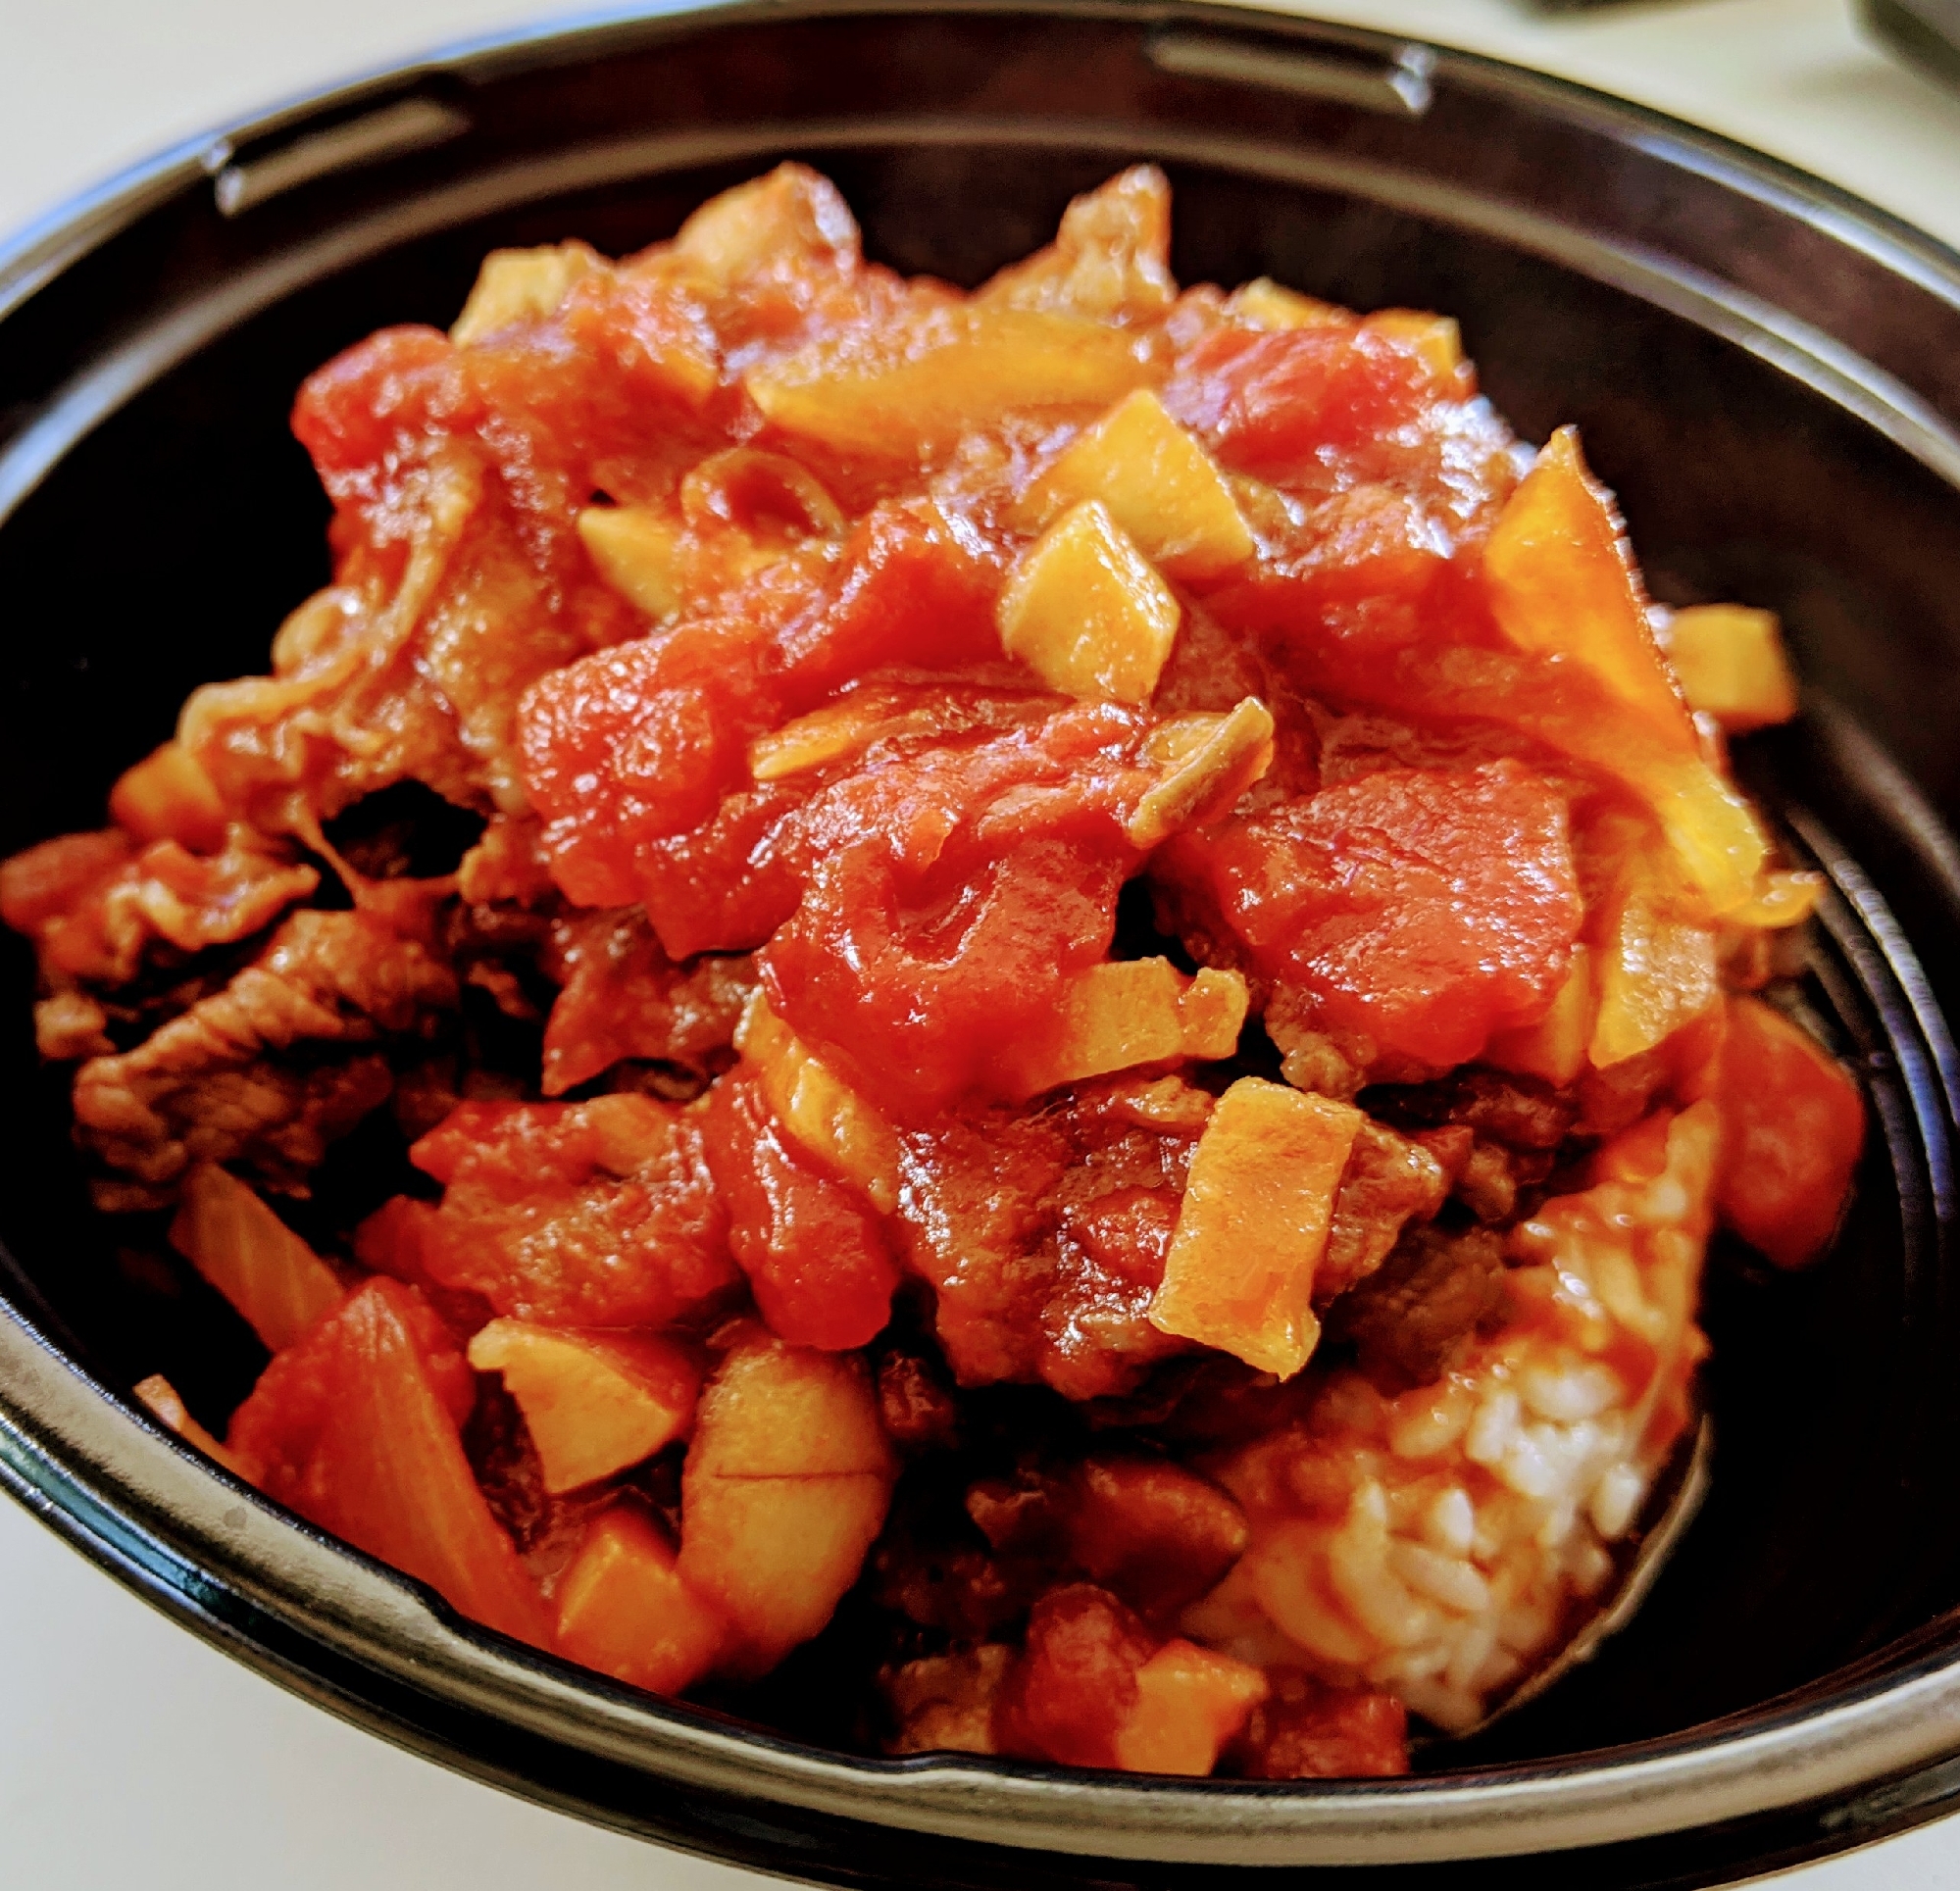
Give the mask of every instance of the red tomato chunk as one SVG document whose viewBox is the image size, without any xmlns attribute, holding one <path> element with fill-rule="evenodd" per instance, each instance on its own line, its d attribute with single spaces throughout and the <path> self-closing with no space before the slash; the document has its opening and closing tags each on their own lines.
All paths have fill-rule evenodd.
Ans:
<svg viewBox="0 0 1960 1891">
<path fill-rule="evenodd" d="M 1309 991 L 1330 1025 L 1361 1033 L 1420 1063 L 1444 1069 L 1477 1056 L 1493 1030 L 1540 1016 L 1564 975 L 1583 921 L 1564 796 L 1549 782 L 1509 761 L 1461 771 L 1385 769 L 1174 844 L 1175 870 L 1204 876 L 1229 923 L 1264 972 Z"/>
<path fill-rule="evenodd" d="M 898 1277 L 890 1237 L 878 1217 L 851 1190 L 826 1177 L 794 1154 L 794 1144 L 751 1083 L 735 1078 L 717 1087 L 707 1120 L 707 1150 L 712 1175 L 729 1210 L 729 1243 L 771 1329 L 792 1343 L 839 1351 L 867 1344 L 884 1327 Z"/>
<path fill-rule="evenodd" d="M 729 1286 L 735 1277 L 727 1247 L 727 1214 L 709 1173 L 700 1126 L 679 1110 L 643 1097 L 623 1094 L 580 1105 L 463 1105 L 413 1149 L 416 1165 L 444 1184 L 443 1203 L 422 1232 L 422 1264 L 439 1284 L 480 1292 L 497 1312 L 568 1324 L 658 1326 Z"/>
</svg>

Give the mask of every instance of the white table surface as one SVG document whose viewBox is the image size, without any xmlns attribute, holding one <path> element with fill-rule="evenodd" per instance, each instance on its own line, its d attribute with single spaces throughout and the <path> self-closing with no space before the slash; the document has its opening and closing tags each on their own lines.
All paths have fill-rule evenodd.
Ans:
<svg viewBox="0 0 1960 1891">
<path fill-rule="evenodd" d="M 103 1577 L 16 1507 L 0 1504 L 0 1884 L 25 1891 L 734 1891 L 766 1880 L 646 1847 L 471 1783 L 342 1724 L 206 1648 Z M 1846 0 L 1675 0 L 1538 18 L 1503 0 L 1319 0 L 1307 10 L 1512 57 L 1654 105 L 1746 140 L 1823 174 L 1960 245 L 1960 103 L 1859 38 Z M 296 92 L 425 48 L 539 17 L 534 0 L 0 0 L 0 233 L 165 144 Z M 1776 1879 L 1800 1891 L 1906 1891 L 1960 1884 L 1960 1819 Z"/>
</svg>

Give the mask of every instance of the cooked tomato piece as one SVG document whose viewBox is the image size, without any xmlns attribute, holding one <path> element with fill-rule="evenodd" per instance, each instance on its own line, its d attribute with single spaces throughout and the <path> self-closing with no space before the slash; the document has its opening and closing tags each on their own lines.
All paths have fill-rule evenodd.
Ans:
<svg viewBox="0 0 1960 1891">
<path fill-rule="evenodd" d="M 1419 607 L 1445 577 L 1453 541 L 1420 498 L 1386 483 L 1367 482 L 1348 487 L 1316 507 L 1280 551 L 1208 599 L 1209 606 L 1234 624 L 1292 632 L 1313 623 L 1327 607 L 1389 598 Z"/>
<path fill-rule="evenodd" d="M 362 1267 L 415 1287 L 461 1344 L 494 1317 L 494 1310 L 482 1294 L 443 1286 L 428 1273 L 424 1255 L 424 1237 L 439 1214 L 434 1204 L 407 1196 L 391 1197 L 357 1226 L 353 1234 L 354 1255 Z"/>
<path fill-rule="evenodd" d="M 758 958 L 773 1009 L 803 1040 L 831 1058 L 869 1095 L 900 1116 L 919 1117 L 966 1092 L 987 1093 L 1004 1075 L 992 1068 L 1000 1044 L 1053 1030 L 1063 978 L 1102 960 L 1114 931 L 1116 895 L 1136 856 L 1124 831 L 1122 811 L 1155 779 L 1136 760 L 1138 718 L 1111 704 L 1081 704 L 991 740 L 890 757 L 881 767 L 848 775 L 812 800 L 799 818 L 805 879 L 802 906 Z"/>
<path fill-rule="evenodd" d="M 1759 999 L 1739 995 L 1729 1000 L 1727 1032 L 1719 1058 L 1716 1096 L 1723 1122 L 1722 1161 L 1716 1200 L 1722 1221 L 1782 1268 L 1799 1268 L 1817 1257 L 1837 1228 L 1864 1141 L 1865 1114 L 1861 1094 L 1850 1074 L 1804 1031 Z"/>
<path fill-rule="evenodd" d="M 645 843 L 637 852 L 630 880 L 667 954 L 679 961 L 703 952 L 743 952 L 765 942 L 796 910 L 801 893 L 801 837 L 792 819 L 808 795 L 801 782 L 772 782 L 727 794 L 711 819 L 693 830 Z"/>
<path fill-rule="evenodd" d="M 1172 416 L 1204 435 L 1222 459 L 1238 469 L 1274 477 L 1311 463 L 1319 450 L 1362 445 L 1414 421 L 1430 401 L 1456 392 L 1455 382 L 1439 383 L 1432 365 L 1416 350 L 1356 324 L 1321 325 L 1265 333 L 1225 326 L 1210 333 L 1181 361 L 1162 397 Z"/>
<path fill-rule="evenodd" d="M 1273 1690 L 1267 1702 L 1255 1708 L 1233 1757 L 1245 1776 L 1270 1779 L 1397 1776 L 1409 1771 L 1406 1709 L 1391 1694 L 1328 1685 L 1296 1670 L 1271 1671 Z"/>
<path fill-rule="evenodd" d="M 1119 1765 L 1116 1740 L 1138 1697 L 1137 1673 L 1156 1651 L 1157 1641 L 1131 1611 L 1106 1591 L 1084 1582 L 1054 1589 L 1035 1603 L 1030 1617 L 1024 1655 L 997 1707 L 994 1727 L 1003 1752 L 1077 1766 L 1110 1767 Z"/>
<path fill-rule="evenodd" d="M 496 471 L 500 498 L 521 517 L 532 552 L 568 589 L 590 575 L 575 532 L 575 515 L 597 490 L 624 483 L 659 489 L 708 448 L 708 432 L 695 414 L 714 395 L 720 369 L 698 303 L 678 285 L 642 283 L 603 266 L 587 270 L 559 309 L 529 312 L 517 327 L 462 347 L 433 329 L 386 328 L 329 363 L 304 384 L 292 421 L 340 515 L 335 533 L 341 543 L 392 544 L 414 507 L 403 503 L 416 470 L 442 439 L 455 439 Z"/>
<path fill-rule="evenodd" d="M 801 799 L 806 786 L 750 788 L 747 744 L 760 732 L 815 704 L 835 684 L 884 665 L 955 669 L 996 654 L 991 610 L 1000 572 L 960 542 L 935 507 L 924 503 L 875 510 L 847 546 L 834 583 L 790 581 L 771 592 L 763 582 L 722 600 L 723 615 L 596 654 L 540 679 L 520 711 L 527 786 L 546 824 L 546 847 L 557 881 L 578 903 L 619 905 L 643 896 L 663 938 L 686 940 L 682 952 L 756 944 L 785 916 L 772 886 L 759 886 L 755 920 L 727 911 L 711 921 L 690 917 L 690 902 L 672 885 L 677 857 L 704 867 L 707 880 L 753 881 L 757 812 L 766 826 Z M 717 828 L 742 835 L 742 849 L 717 845 Z"/>
<path fill-rule="evenodd" d="M 381 464 L 401 445 L 476 423 L 481 407 L 455 366 L 456 351 L 446 336 L 429 327 L 404 325 L 381 329 L 330 361 L 306 380 L 293 410 L 292 426 L 337 505 L 376 497 Z"/>
<path fill-rule="evenodd" d="M 1180 836 L 1166 849 L 1168 871 L 1206 883 L 1229 923 L 1267 974 L 1297 983 L 1313 996 L 1325 1020 L 1427 1065 L 1446 1067 L 1475 1056 L 1492 1030 L 1541 1014 L 1557 992 L 1583 921 L 1564 796 L 1551 782 L 1511 761 L 1461 771 L 1383 769 L 1229 825 L 1213 836 Z"/>
<path fill-rule="evenodd" d="M 314 1522 L 435 1588 L 464 1615 L 523 1639 L 549 1646 L 550 1631 L 539 1597 L 474 1480 L 458 1432 L 475 1400 L 475 1377 L 434 1312 L 411 1289 L 390 1279 L 370 1281 L 274 1360 L 232 1420 L 227 1445 L 257 1470 L 262 1488 Z"/>
<path fill-rule="evenodd" d="M 421 1294 L 402 1282 L 370 1282 L 275 1358 L 232 1418 L 231 1442 L 261 1468 L 264 1479 L 296 1479 L 329 1418 L 342 1375 L 346 1372 L 350 1335 L 367 1331 L 382 1308 L 417 1355 L 434 1396 L 457 1426 L 468 1418 L 476 1397 L 475 1377 L 442 1321 Z"/>
<path fill-rule="evenodd" d="M 961 1384 L 1039 1379 L 1074 1400 L 1130 1392 L 1147 1367 L 1187 1347 L 1151 1324 L 1148 1312 L 1162 1275 L 1192 1149 L 1212 1108 L 1211 1097 L 1177 1076 L 1085 1084 L 1064 1104 L 1027 1113 L 950 1115 L 908 1136 L 898 1215 L 906 1233 L 910 1265 L 936 1292 L 936 1334 Z"/>
<path fill-rule="evenodd" d="M 771 1329 L 788 1343 L 839 1351 L 865 1344 L 885 1326 L 898 1277 L 890 1241 L 879 1218 L 856 1191 L 824 1175 L 802 1158 L 750 1076 L 732 1076 L 715 1087 L 705 1119 L 706 1148 L 713 1178 L 729 1208 L 730 1245 Z"/>
<path fill-rule="evenodd" d="M 463 1104 L 410 1151 L 415 1164 L 446 1185 L 440 1209 L 420 1229 L 422 1264 L 441 1285 L 477 1291 L 500 1313 L 565 1325 L 661 1325 L 735 1281 L 728 1252 L 726 1212 L 710 1178 L 698 1121 L 679 1108 L 628 1092 L 578 1104 Z"/>
<path fill-rule="evenodd" d="M 773 1008 L 803 1039 L 834 1058 L 868 1095 L 902 1116 L 923 1114 L 980 1084 L 999 1041 L 1039 1027 L 1055 1005 L 1054 978 L 1101 959 L 1113 933 L 1121 867 L 1060 842 L 1046 839 L 986 860 L 965 872 L 901 875 L 884 845 L 868 840 L 816 864 L 801 909 L 758 957 Z"/>
<path fill-rule="evenodd" d="M 703 407 L 719 387 L 719 351 L 706 307 L 692 286 L 668 275 L 604 270 L 585 275 L 568 294 L 562 310 L 563 328 L 574 343 L 591 354 L 606 369 L 603 385 L 637 401 L 693 409 Z"/>
<path fill-rule="evenodd" d="M 627 906 L 638 896 L 632 866 L 640 845 L 697 827 L 743 777 L 748 735 L 769 721 L 752 679 L 754 632 L 739 621 L 713 620 L 673 633 L 616 647 L 553 672 L 530 688 L 519 712 L 527 786 L 546 825 L 544 846 L 554 876 L 577 903 Z"/>
<path fill-rule="evenodd" d="M 844 551 L 844 573 L 832 598 L 783 635 L 781 666 L 801 698 L 808 699 L 853 676 L 897 664 L 916 670 L 951 670 L 998 658 L 992 612 L 1003 574 L 996 563 L 978 553 L 970 530 L 962 540 L 936 506 L 924 502 L 880 505 L 861 523 Z"/>
</svg>

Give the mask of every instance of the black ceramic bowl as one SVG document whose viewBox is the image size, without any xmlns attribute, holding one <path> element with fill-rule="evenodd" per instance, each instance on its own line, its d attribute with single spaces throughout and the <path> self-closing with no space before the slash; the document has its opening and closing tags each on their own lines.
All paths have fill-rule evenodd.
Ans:
<svg viewBox="0 0 1960 1891">
<path fill-rule="evenodd" d="M 14 1131 L 0 1142 L 0 1480 L 95 1560 L 249 1664 L 396 1740 L 555 1806 L 779 1873 L 863 1885 L 1207 1887 L 1260 1866 L 1388 1884 L 1694 1884 L 1822 1852 L 1934 1816 L 1960 1786 L 1960 1582 L 1951 1048 L 1942 1015 L 1960 987 L 1960 260 L 1813 181 L 1651 115 L 1488 62 L 1346 30 L 1187 6 L 1035 0 L 976 5 L 796 0 L 511 38 L 390 75 L 176 152 L 0 255 L 0 597 L 6 604 L 0 852 L 97 821 L 114 773 L 164 736 L 193 683 L 259 669 L 279 616 L 326 575 L 325 505 L 284 419 L 302 374 L 379 323 L 451 319 L 486 247 L 578 235 L 615 252 L 666 235 L 704 195 L 793 154 L 839 181 L 884 262 L 971 282 L 1044 239 L 1068 197 L 1136 158 L 1161 162 L 1177 186 L 1179 274 L 1231 282 L 1263 273 L 1347 304 L 1432 306 L 1458 315 L 1491 396 L 1528 437 L 1577 420 L 1665 599 L 1746 598 L 1783 612 L 1808 681 L 1804 721 L 1748 748 L 1743 764 L 1802 853 L 1831 876 L 1809 993 L 1869 1083 L 1875 1126 L 1853 1221 L 1824 1268 L 1791 1279 L 1719 1254 L 1709 1278 L 1714 1493 L 1636 1622 L 1588 1667 L 1472 1745 L 1431 1749 L 1408 1781 L 1268 1785 L 1137 1780 L 954 1758 L 867 1762 L 655 1702 L 504 1642 L 225 1478 L 131 1408 L 131 1381 L 160 1368 L 219 1420 L 258 1365 L 225 1312 L 136 1231 L 87 1212 L 58 1091 L 33 1066 L 27 953 L 7 942 L 0 1025 Z"/>
</svg>

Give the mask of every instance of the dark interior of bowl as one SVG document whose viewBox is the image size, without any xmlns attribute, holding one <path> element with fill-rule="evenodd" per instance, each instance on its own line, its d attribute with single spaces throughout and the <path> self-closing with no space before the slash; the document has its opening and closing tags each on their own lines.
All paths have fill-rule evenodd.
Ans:
<svg viewBox="0 0 1960 1891">
<path fill-rule="evenodd" d="M 840 184 L 879 260 L 970 283 L 1045 239 L 1068 198 L 1134 157 L 1164 160 L 1176 187 L 1179 275 L 1231 283 L 1261 274 L 1346 304 L 1434 307 L 1458 317 L 1489 396 L 1528 439 L 1571 420 L 1622 502 L 1656 595 L 1671 602 L 1737 598 L 1783 613 L 1812 696 L 1802 724 L 1744 745 L 1743 767 L 1802 858 L 1821 860 L 1834 878 L 1809 977 L 1812 1006 L 1871 1088 L 1875 1125 L 1853 1217 L 1825 1266 L 1790 1277 L 1724 1248 L 1709 1269 L 1707 1392 L 1718 1438 L 1712 1496 L 1634 1625 L 1546 1698 L 1469 1744 L 1429 1749 L 1428 1769 L 1577 1753 L 1678 1731 L 1810 1687 L 1922 1630 L 1957 1598 L 1955 1295 L 1946 1252 L 1950 1056 L 1939 1015 L 1960 982 L 1960 911 L 1939 811 L 1960 810 L 1960 596 L 1946 549 L 1960 543 L 1960 493 L 1919 459 L 1748 349 L 1557 258 L 1354 191 L 1255 174 L 1228 145 L 1194 157 L 1138 109 L 1132 128 L 1075 135 L 809 136 L 758 131 L 746 154 L 638 174 L 470 218 L 308 280 L 210 340 L 76 444 L 0 530 L 0 598 L 7 600 L 4 739 L 0 739 L 0 852 L 99 820 L 113 775 L 169 732 L 179 700 L 198 681 L 261 669 L 278 618 L 327 576 L 326 503 L 284 423 L 297 381 L 326 357 L 384 323 L 449 321 L 487 247 L 579 236 L 612 253 L 667 235 L 701 198 L 783 156 L 804 156 Z M 18 1109 L 0 1153 L 0 1237 L 81 1359 L 114 1388 L 162 1368 L 208 1419 L 221 1420 L 261 1363 L 249 1334 L 165 1250 L 155 1223 L 92 1217 L 68 1143 L 61 1087 L 34 1068 L 26 950 L 7 939 L 0 1061 Z M 807 62 L 845 89 L 830 119 L 874 106 L 838 46 L 811 44 Z M 1440 105 L 1430 149 L 1412 121 L 1405 158 L 1448 172 L 1453 121 Z M 1604 143 L 1589 174 L 1559 183 L 1578 202 L 1621 188 Z M 654 75 L 619 53 L 605 68 L 609 111 Z M 531 118 L 569 108 L 570 70 L 532 82 Z M 986 21 L 963 16 L 952 62 L 987 60 Z M 138 319 L 150 287 L 140 256 L 112 267 Z M 298 236 L 319 212 L 303 192 L 271 210 Z M 66 345 L 16 321 L 16 349 Z M 1060 26 L 1040 71 L 1076 57 Z M 778 43 L 774 84 L 797 64 Z"/>
</svg>

